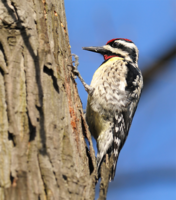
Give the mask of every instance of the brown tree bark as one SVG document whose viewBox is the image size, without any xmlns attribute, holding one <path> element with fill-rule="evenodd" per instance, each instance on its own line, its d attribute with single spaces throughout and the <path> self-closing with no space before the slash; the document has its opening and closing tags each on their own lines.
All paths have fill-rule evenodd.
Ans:
<svg viewBox="0 0 176 200">
<path fill-rule="evenodd" d="M 90 135 L 83 113 L 82 106 L 75 83 L 71 71 L 71 67 L 72 62 L 66 22 L 64 4 L 63 0 L 1 0 L 0 3 L 0 200 L 46 200 L 72 199 L 74 200 L 85 199 L 89 200 L 94 199 L 96 179 L 96 166 L 95 155 Z M 89 143 L 89 148 L 86 144 L 85 139 L 86 137 Z"/>
</svg>

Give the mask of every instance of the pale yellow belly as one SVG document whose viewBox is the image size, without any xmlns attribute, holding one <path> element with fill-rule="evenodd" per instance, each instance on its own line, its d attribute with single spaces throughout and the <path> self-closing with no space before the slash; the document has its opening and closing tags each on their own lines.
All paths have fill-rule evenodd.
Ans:
<svg viewBox="0 0 176 200">
<path fill-rule="evenodd" d="M 102 115 L 98 112 L 95 112 L 92 108 L 89 103 L 91 101 L 91 97 L 89 95 L 88 100 L 88 102 L 86 112 L 86 120 L 89 126 L 90 131 L 93 137 L 97 140 L 98 136 L 103 132 L 104 132 L 108 129 L 110 125 L 110 121 L 108 120 L 106 116 Z"/>
</svg>

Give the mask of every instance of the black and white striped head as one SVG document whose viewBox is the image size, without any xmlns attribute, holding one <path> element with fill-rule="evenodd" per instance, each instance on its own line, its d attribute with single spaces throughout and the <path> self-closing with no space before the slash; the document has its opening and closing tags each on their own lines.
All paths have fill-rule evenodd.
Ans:
<svg viewBox="0 0 176 200">
<path fill-rule="evenodd" d="M 128 61 L 129 61 L 133 62 L 137 64 L 138 60 L 138 53 L 139 53 L 138 49 L 134 43 L 131 40 L 127 39 L 119 38 L 115 38 L 117 39 L 113 39 L 107 42 L 106 45 L 105 45 L 101 47 L 85 47 L 82 49 L 99 53 L 103 55 L 105 60 L 107 60 L 111 58 L 112 57 L 121 57 Z"/>
</svg>

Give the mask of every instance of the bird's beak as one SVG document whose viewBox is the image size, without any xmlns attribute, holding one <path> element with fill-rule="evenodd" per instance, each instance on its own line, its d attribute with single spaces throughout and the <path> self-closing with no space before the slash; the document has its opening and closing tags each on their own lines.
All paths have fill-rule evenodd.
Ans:
<svg viewBox="0 0 176 200">
<path fill-rule="evenodd" d="M 108 51 L 105 47 L 104 49 L 104 46 L 100 47 L 84 47 L 81 49 L 94 52 L 99 53 L 103 55 L 108 53 Z"/>
</svg>

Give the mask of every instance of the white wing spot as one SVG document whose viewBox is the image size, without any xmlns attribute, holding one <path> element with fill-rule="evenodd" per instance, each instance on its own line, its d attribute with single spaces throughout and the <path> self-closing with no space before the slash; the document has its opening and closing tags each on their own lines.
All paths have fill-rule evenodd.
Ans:
<svg viewBox="0 0 176 200">
<path fill-rule="evenodd" d="M 116 157 L 118 154 L 117 148 L 115 151 L 114 149 L 114 153 Z"/>
<path fill-rule="evenodd" d="M 118 120 L 118 124 L 121 120 L 121 115 Z"/>
<path fill-rule="evenodd" d="M 118 132 L 119 128 L 117 127 L 115 127 L 115 131 Z"/>
<path fill-rule="evenodd" d="M 120 139 L 119 138 L 115 138 L 114 141 L 119 147 L 120 144 Z"/>
</svg>

